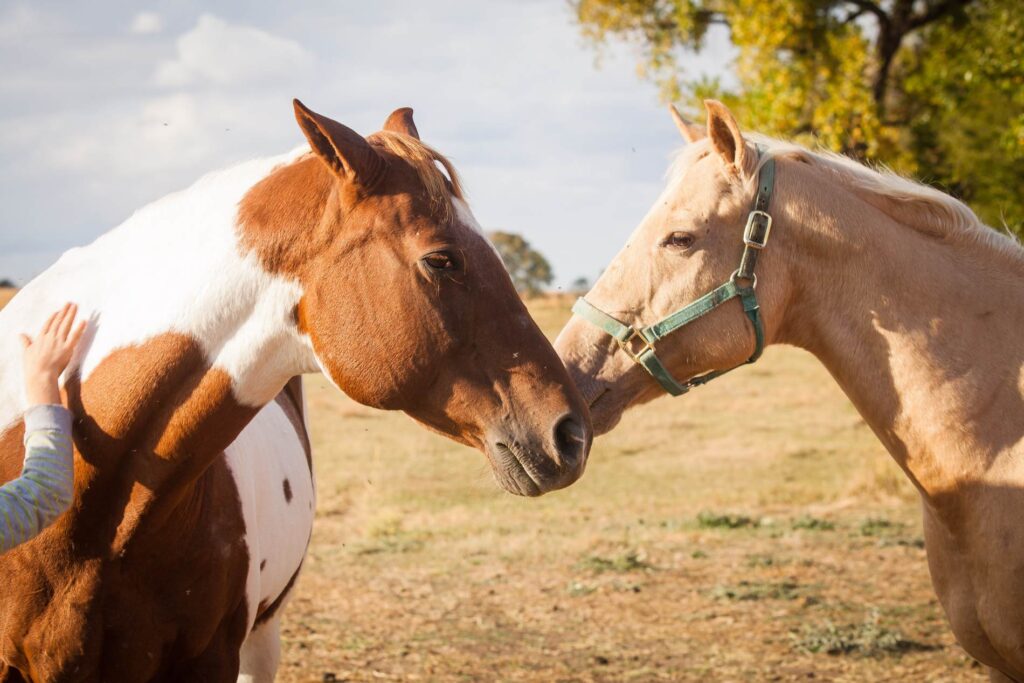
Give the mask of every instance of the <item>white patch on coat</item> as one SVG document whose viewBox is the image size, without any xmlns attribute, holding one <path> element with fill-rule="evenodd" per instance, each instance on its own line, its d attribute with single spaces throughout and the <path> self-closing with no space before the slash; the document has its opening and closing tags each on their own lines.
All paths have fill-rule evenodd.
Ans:
<svg viewBox="0 0 1024 683">
<path fill-rule="evenodd" d="M 305 554 L 313 523 L 315 506 L 315 486 L 306 459 L 302 443 L 287 415 L 275 401 L 266 405 L 226 450 L 227 463 L 236 483 L 242 507 L 250 559 L 246 591 L 249 618 L 247 632 L 253 627 L 260 602 L 271 602 L 279 596 L 298 568 Z M 287 479 L 292 496 L 290 502 L 285 497 L 283 483 Z M 266 564 L 261 572 L 260 565 L 265 559 Z"/>
<path fill-rule="evenodd" d="M 48 315 L 67 301 L 78 303 L 80 319 L 90 320 L 88 331 L 67 372 L 81 371 L 83 381 L 115 349 L 141 343 L 154 336 L 169 332 L 187 335 L 199 342 L 209 362 L 229 374 L 236 399 L 247 405 L 261 405 L 272 399 L 284 377 L 318 370 L 308 339 L 299 335 L 290 319 L 302 292 L 297 282 L 267 274 L 252 254 L 243 255 L 239 250 L 236 223 L 238 203 L 250 188 L 277 167 L 309 151 L 303 147 L 284 155 L 242 163 L 229 169 L 208 174 L 183 191 L 173 193 L 142 208 L 122 224 L 88 245 L 67 251 L 53 266 L 31 282 L 0 312 L 0 428 L 18 419 L 25 406 L 18 332 L 35 335 Z"/>
</svg>

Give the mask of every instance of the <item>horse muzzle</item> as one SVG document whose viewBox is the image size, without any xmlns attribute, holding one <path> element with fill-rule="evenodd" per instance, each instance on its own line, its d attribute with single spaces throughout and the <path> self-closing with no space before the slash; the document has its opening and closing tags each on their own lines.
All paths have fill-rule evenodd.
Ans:
<svg viewBox="0 0 1024 683">
<path fill-rule="evenodd" d="M 485 452 L 491 463 L 496 480 L 508 492 L 517 495 L 533 497 L 569 486 L 583 474 L 592 440 L 592 434 L 588 421 L 569 413 L 557 420 L 550 433 L 540 440 L 521 437 L 510 432 L 493 434 L 487 441 Z"/>
</svg>

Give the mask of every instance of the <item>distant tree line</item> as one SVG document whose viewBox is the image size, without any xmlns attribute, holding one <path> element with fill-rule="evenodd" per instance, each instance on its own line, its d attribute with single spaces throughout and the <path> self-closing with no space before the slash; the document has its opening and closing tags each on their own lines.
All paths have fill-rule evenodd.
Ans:
<svg viewBox="0 0 1024 683">
<path fill-rule="evenodd" d="M 501 258 L 518 292 L 525 296 L 536 296 L 554 281 L 554 273 L 550 264 L 542 254 L 531 246 L 529 242 L 519 234 L 501 231 L 493 231 L 488 236 Z"/>
</svg>

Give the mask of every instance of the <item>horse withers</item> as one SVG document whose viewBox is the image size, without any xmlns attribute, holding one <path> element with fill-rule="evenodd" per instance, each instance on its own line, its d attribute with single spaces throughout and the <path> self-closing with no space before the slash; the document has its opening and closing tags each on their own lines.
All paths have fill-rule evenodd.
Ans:
<svg viewBox="0 0 1024 683">
<path fill-rule="evenodd" d="M 72 250 L 20 292 L 0 314 L 0 481 L 16 476 L 21 466 L 21 381 L 16 333 L 35 331 L 45 312 L 64 300 L 76 301 L 89 329 L 62 383 L 74 422 L 76 490 L 72 509 L 39 537 L 0 558 L 0 681 L 270 681 L 279 660 L 278 620 L 309 543 L 314 505 L 312 468 L 299 374 L 322 371 L 340 390 L 368 406 L 404 411 L 431 429 L 484 451 L 500 484 L 511 493 L 533 496 L 568 485 L 583 472 L 592 434 L 587 409 L 551 346 L 528 315 L 496 254 L 479 231 L 450 162 L 420 141 L 409 109 L 394 111 L 381 131 L 367 138 L 295 102 L 295 115 L 310 147 L 207 175 L 191 187 L 150 204 L 87 247 Z"/>
<path fill-rule="evenodd" d="M 576 310 L 579 314 L 562 331 L 555 344 L 590 405 L 597 433 L 612 429 L 625 410 L 668 393 L 679 394 L 758 357 L 762 345 L 781 342 L 805 348 L 827 368 L 915 486 L 922 498 L 927 555 L 934 586 L 960 644 L 990 669 L 992 680 L 1024 680 L 1024 467 L 1024 347 L 1018 341 L 1024 325 L 1024 251 L 1015 241 L 984 226 L 966 206 L 946 195 L 892 174 L 876 172 L 848 159 L 741 132 L 729 110 L 709 100 L 707 127 L 698 127 L 672 112 L 688 145 L 672 167 L 667 188 Z"/>
</svg>

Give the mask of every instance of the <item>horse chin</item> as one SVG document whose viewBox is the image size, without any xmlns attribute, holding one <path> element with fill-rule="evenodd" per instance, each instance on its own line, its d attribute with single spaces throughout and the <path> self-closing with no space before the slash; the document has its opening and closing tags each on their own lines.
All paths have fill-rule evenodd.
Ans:
<svg viewBox="0 0 1024 683">
<path fill-rule="evenodd" d="M 536 474 L 531 474 L 527 459 L 516 452 L 514 445 L 510 446 L 503 443 L 496 443 L 486 451 L 491 464 L 494 476 L 501 487 L 511 494 L 528 497 L 538 497 L 550 489 L 541 485 Z"/>
<path fill-rule="evenodd" d="M 618 425 L 625 411 L 629 406 L 621 401 L 621 393 L 607 388 L 589 404 L 595 437 L 608 433 Z"/>
</svg>

